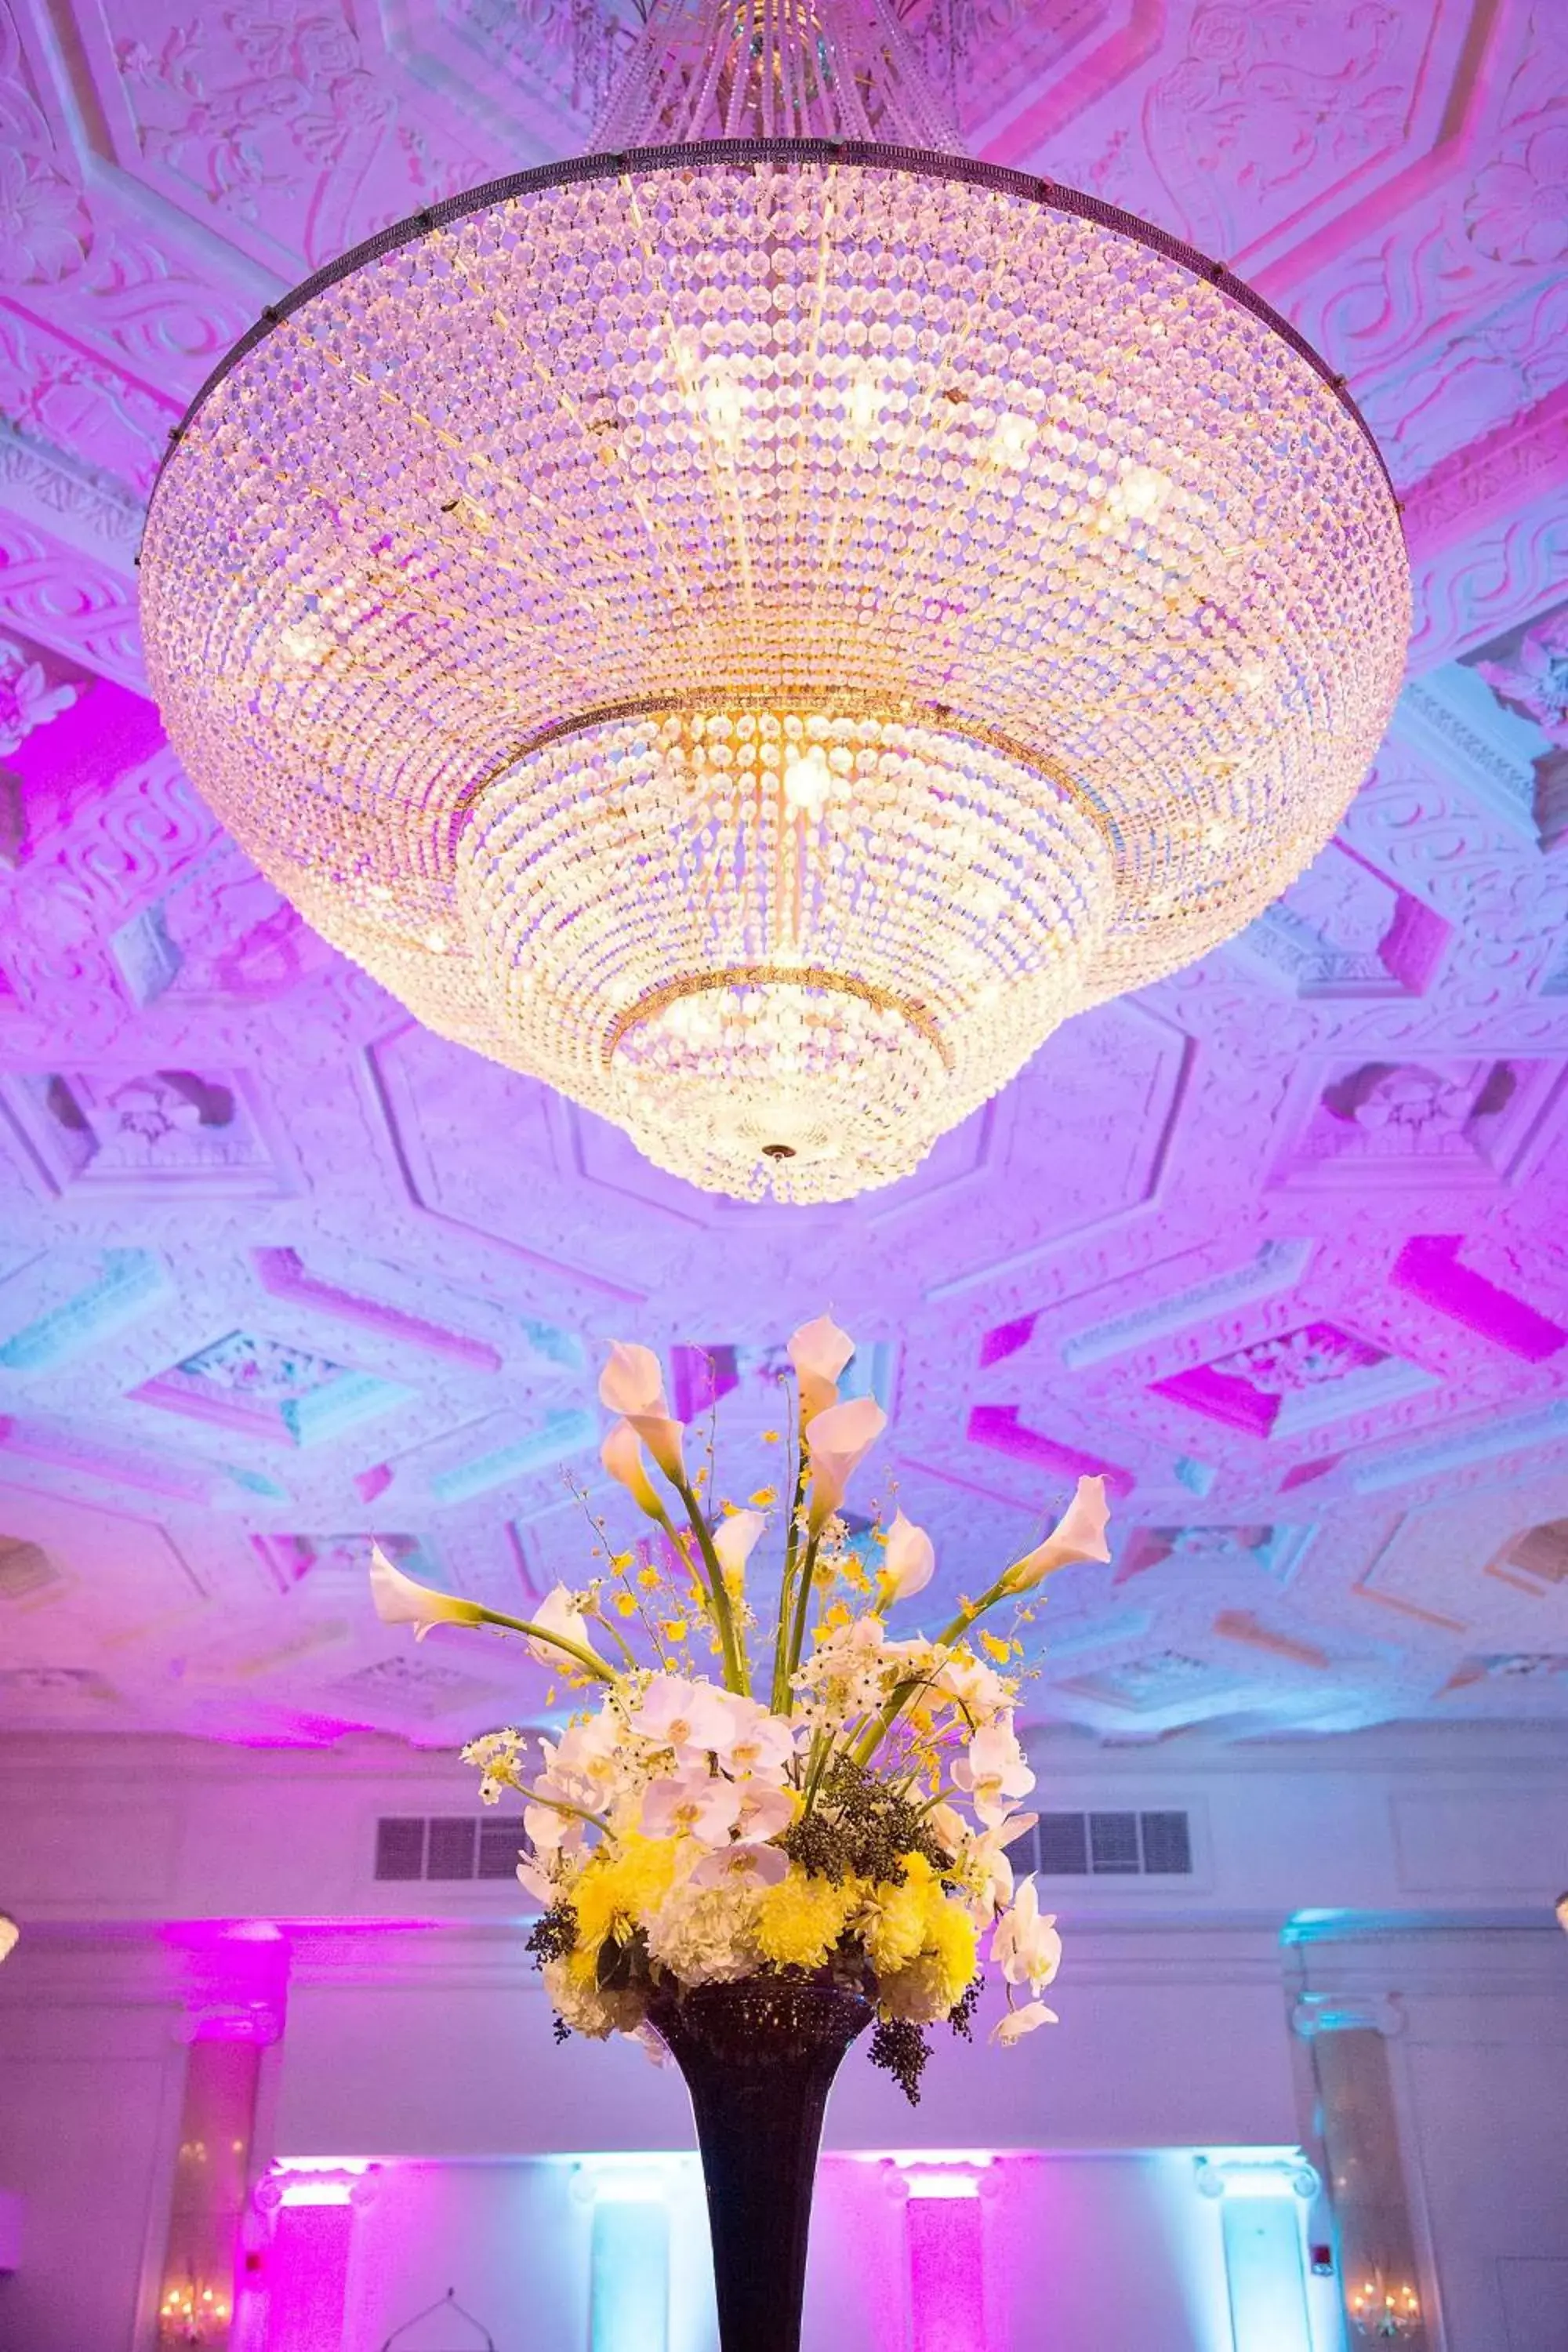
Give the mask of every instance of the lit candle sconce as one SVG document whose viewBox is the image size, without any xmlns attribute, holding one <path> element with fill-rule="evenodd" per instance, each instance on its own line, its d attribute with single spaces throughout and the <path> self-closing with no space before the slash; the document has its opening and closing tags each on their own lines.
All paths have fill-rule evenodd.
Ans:
<svg viewBox="0 0 1568 2352">
<path fill-rule="evenodd" d="M 161 2346 L 221 2345 L 227 2341 L 231 2311 L 227 2294 L 189 2280 L 170 2286 L 166 2291 L 159 2312 L 159 2341 Z"/>
<path fill-rule="evenodd" d="M 1347 2305 L 1351 2321 L 1359 2335 L 1376 2340 L 1397 2340 L 1416 2336 L 1423 2326 L 1419 2298 L 1412 2284 L 1390 2284 L 1379 2268 L 1369 2276 L 1363 2273 L 1347 2287 Z"/>
</svg>

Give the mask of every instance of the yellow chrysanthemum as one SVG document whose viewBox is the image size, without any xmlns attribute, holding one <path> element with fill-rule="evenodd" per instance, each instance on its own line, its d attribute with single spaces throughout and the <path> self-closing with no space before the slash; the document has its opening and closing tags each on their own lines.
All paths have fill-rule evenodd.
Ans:
<svg viewBox="0 0 1568 2352">
<path fill-rule="evenodd" d="M 578 1948 L 595 1952 L 612 1935 L 623 1942 L 636 1925 L 661 1901 L 673 1883 L 677 1860 L 675 1840 L 647 1837 L 632 1832 L 618 1840 L 613 1852 L 604 1848 L 585 1868 L 569 1896 L 577 1919 Z"/>
<path fill-rule="evenodd" d="M 775 1966 L 823 1967 L 859 1900 L 861 1889 L 853 1879 L 838 1884 L 824 1877 L 809 1874 L 792 1864 L 785 1877 L 762 1893 L 754 1937 L 763 1955 Z"/>
<path fill-rule="evenodd" d="M 568 1983 L 575 1991 L 584 1992 L 595 1989 L 599 1954 L 599 1944 L 588 1948 L 579 1948 L 567 1957 L 564 1965 Z"/>
<path fill-rule="evenodd" d="M 922 1855 L 911 1853 L 902 1857 L 905 1874 L 903 1883 L 882 1881 L 872 1888 L 858 1925 L 870 1962 L 879 1977 L 894 1975 L 910 1964 L 927 1943 L 929 1900 L 933 1888 L 941 1900 L 930 1863 Z"/>
<path fill-rule="evenodd" d="M 944 2011 L 956 2005 L 976 1973 L 977 1931 L 972 1917 L 954 1901 L 942 1895 L 928 1913 L 928 1935 L 927 1952 L 934 1963 Z"/>
</svg>

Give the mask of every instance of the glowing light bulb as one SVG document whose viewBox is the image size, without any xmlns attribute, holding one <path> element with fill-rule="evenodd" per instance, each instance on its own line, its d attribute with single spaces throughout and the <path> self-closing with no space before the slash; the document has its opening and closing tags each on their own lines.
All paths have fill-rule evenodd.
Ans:
<svg viewBox="0 0 1568 2352">
<path fill-rule="evenodd" d="M 874 375 L 867 371 L 857 374 L 851 384 L 848 404 L 849 421 L 855 431 L 862 435 L 868 433 L 877 421 L 881 411 L 881 387 Z"/>
<path fill-rule="evenodd" d="M 1172 496 L 1174 486 L 1170 478 L 1160 470 L 1142 464 L 1132 463 L 1124 467 L 1110 494 L 1111 502 L 1129 519 L 1142 520 L 1151 520 L 1161 513 Z"/>
</svg>

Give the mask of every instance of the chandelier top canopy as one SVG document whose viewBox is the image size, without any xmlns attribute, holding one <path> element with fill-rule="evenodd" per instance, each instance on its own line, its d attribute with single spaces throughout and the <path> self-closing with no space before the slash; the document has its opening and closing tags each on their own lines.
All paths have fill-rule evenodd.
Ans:
<svg viewBox="0 0 1568 2352">
<path fill-rule="evenodd" d="M 907 1171 L 1075 1010 L 1178 969 L 1259 913 L 1332 834 L 1384 730 L 1403 668 L 1409 593 L 1397 509 L 1379 457 L 1342 386 L 1268 306 L 1198 254 L 1089 197 L 941 151 L 837 134 L 636 143 L 490 184 L 386 231 L 303 286 L 239 344 L 195 403 L 161 476 L 142 558 L 150 663 L 170 732 L 195 778 L 281 889 L 434 1028 L 549 1081 L 624 1127 L 658 1164 L 742 1197 L 838 1198 Z M 931 132 L 931 98 L 895 23 L 868 0 L 689 10 L 674 0 L 612 96 L 605 132 L 826 121 Z"/>
</svg>

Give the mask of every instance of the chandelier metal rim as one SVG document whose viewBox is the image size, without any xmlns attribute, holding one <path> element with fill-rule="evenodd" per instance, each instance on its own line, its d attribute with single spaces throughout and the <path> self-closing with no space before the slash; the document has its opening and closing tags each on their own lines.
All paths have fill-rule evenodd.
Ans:
<svg viewBox="0 0 1568 2352">
<path fill-rule="evenodd" d="M 906 173 L 974 186 L 1023 198 L 1105 228 L 1172 262 L 1255 316 L 1313 371 L 1361 432 L 1389 489 L 1404 539 L 1403 508 L 1373 431 L 1340 375 L 1289 320 L 1227 267 L 1142 218 L 1084 192 L 1016 168 L 947 152 L 883 142 L 824 140 L 735 139 L 582 154 L 502 176 L 454 194 L 374 234 L 270 303 L 212 370 L 173 429 L 149 495 L 148 518 L 185 435 L 215 392 L 247 354 L 316 296 L 385 256 L 477 213 L 519 196 L 591 180 L 733 164 L 794 162 Z"/>
<path fill-rule="evenodd" d="M 567 716 L 535 730 L 487 772 L 454 797 L 451 812 L 451 842 L 488 793 L 537 752 L 605 725 L 629 719 L 690 714 L 709 709 L 779 709 L 796 703 L 820 709 L 826 704 L 843 716 L 866 716 L 950 734 L 957 746 L 980 746 L 1038 777 L 1101 834 L 1114 852 L 1122 845 L 1115 816 L 1067 769 L 1008 732 L 943 702 L 839 688 L 827 695 L 806 682 L 782 681 L 770 694 L 761 695 L 755 688 L 717 685 L 699 691 L 626 698 Z"/>
<path fill-rule="evenodd" d="M 954 1069 L 956 1057 L 933 1014 L 924 1004 L 850 973 L 836 971 L 823 966 L 751 962 L 670 978 L 616 1014 L 600 1051 L 604 1067 L 611 1068 L 616 1050 L 626 1036 L 661 1011 L 689 997 L 736 988 L 775 986 L 850 997 L 876 1010 L 896 1013 L 931 1048 L 949 1076 Z"/>
</svg>

